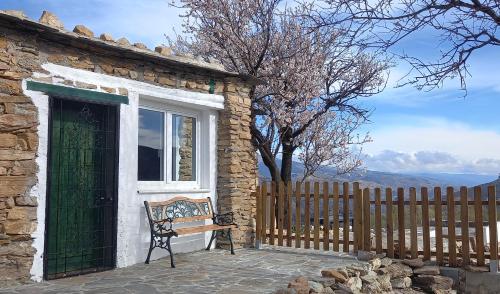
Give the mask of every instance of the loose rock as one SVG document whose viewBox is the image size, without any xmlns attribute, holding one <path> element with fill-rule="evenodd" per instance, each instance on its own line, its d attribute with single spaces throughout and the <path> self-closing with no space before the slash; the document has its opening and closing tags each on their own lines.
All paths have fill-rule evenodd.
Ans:
<svg viewBox="0 0 500 294">
<path fill-rule="evenodd" d="M 322 284 L 314 281 L 309 281 L 308 286 L 309 284 L 309 293 L 320 293 L 322 292 L 324 288 Z"/>
<path fill-rule="evenodd" d="M 27 18 L 26 14 L 22 11 L 18 10 L 0 10 L 0 12 L 6 14 L 20 18 Z"/>
<path fill-rule="evenodd" d="M 148 49 L 146 45 L 142 43 L 134 43 L 134 44 L 133 46 L 137 48 L 143 49 L 147 50 L 145 49 Z"/>
<path fill-rule="evenodd" d="M 121 37 L 123 38 L 118 39 L 116 42 L 121 45 L 124 46 L 129 46 L 131 45 L 127 38 Z"/>
<path fill-rule="evenodd" d="M 398 278 L 391 280 L 391 282 L 392 288 L 399 289 L 407 288 L 411 287 L 412 280 L 408 277 L 403 277 L 405 278 Z"/>
<path fill-rule="evenodd" d="M 358 277 L 352 277 L 347 280 L 346 285 L 351 291 L 355 293 L 360 291 L 362 288 L 362 280 Z"/>
<path fill-rule="evenodd" d="M 336 282 L 343 283 L 347 282 L 348 276 L 345 276 L 345 274 L 338 271 L 339 270 L 331 269 L 327 269 L 321 271 L 322 276 L 328 278 L 334 278 Z"/>
<path fill-rule="evenodd" d="M 87 37 L 92 38 L 94 37 L 94 33 L 88 28 L 83 25 L 76 25 L 73 30 L 73 32 L 78 33 L 76 34 L 82 35 Z"/>
<path fill-rule="evenodd" d="M 105 33 L 101 34 L 99 38 L 104 41 L 114 42 L 112 41 L 114 41 L 113 37 L 109 34 L 108 33 Z"/>
<path fill-rule="evenodd" d="M 376 269 L 380 268 L 381 264 L 381 260 L 378 258 L 374 258 L 374 259 L 369 261 L 369 264 L 373 265 L 372 266 L 372 270 L 378 270 Z"/>
<path fill-rule="evenodd" d="M 300 276 L 291 281 L 288 285 L 288 288 L 294 289 L 298 294 L 308 294 L 309 292 L 309 283 L 308 279 L 302 276 Z"/>
<path fill-rule="evenodd" d="M 475 272 L 489 272 L 489 268 L 486 266 L 480 266 L 468 265 L 464 268 L 468 271 Z"/>
<path fill-rule="evenodd" d="M 436 291 L 442 291 L 451 290 L 453 285 L 453 280 L 452 278 L 436 275 L 422 275 L 415 277 L 415 284 L 416 284 L 422 288 L 423 290 L 435 292 Z"/>
<path fill-rule="evenodd" d="M 412 275 L 413 273 L 412 269 L 408 266 L 404 264 L 400 263 L 394 263 L 380 270 L 386 270 L 386 271 L 391 277 L 392 278 L 399 278 L 408 277 Z"/>
<path fill-rule="evenodd" d="M 428 275 L 438 275 L 440 274 L 440 270 L 438 266 L 423 266 L 423 267 L 415 269 L 413 271 L 414 274 L 419 275 L 423 274 Z"/>
<path fill-rule="evenodd" d="M 162 46 L 157 46 L 155 49 L 155 51 L 162 55 L 167 56 L 172 54 L 172 51 L 170 47 Z"/>
<path fill-rule="evenodd" d="M 386 267 L 392 264 L 393 262 L 391 258 L 385 257 L 381 259 L 381 266 Z"/>
<path fill-rule="evenodd" d="M 424 266 L 424 262 L 419 258 L 415 258 L 417 259 L 404 259 L 402 262 L 407 265 L 413 268 L 418 268 Z"/>
<path fill-rule="evenodd" d="M 357 259 L 361 261 L 369 261 L 375 258 L 376 256 L 377 255 L 373 252 L 369 251 L 365 251 L 359 250 L 357 254 Z"/>
<path fill-rule="evenodd" d="M 39 20 L 40 23 L 44 24 L 60 29 L 64 29 L 64 25 L 63 24 L 56 15 L 48 11 L 43 11 L 43 12 Z"/>
<path fill-rule="evenodd" d="M 392 290 L 392 286 L 391 282 L 390 275 L 384 274 L 386 275 L 381 275 L 377 276 L 377 279 L 380 285 L 380 286 L 383 291 L 390 291 Z"/>
</svg>

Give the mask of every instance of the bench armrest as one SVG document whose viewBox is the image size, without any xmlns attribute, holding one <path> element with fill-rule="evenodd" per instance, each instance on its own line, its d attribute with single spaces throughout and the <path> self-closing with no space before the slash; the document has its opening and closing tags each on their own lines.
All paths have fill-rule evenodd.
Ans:
<svg viewBox="0 0 500 294">
<path fill-rule="evenodd" d="M 153 221 L 153 232 L 156 234 L 165 234 L 170 233 L 173 235 L 177 235 L 177 233 L 172 229 L 172 225 L 173 221 L 171 218 L 166 218 L 168 219 L 165 219 L 157 221 Z"/>
<path fill-rule="evenodd" d="M 215 224 L 222 225 L 235 225 L 234 220 L 234 214 L 233 212 L 229 212 L 227 213 L 219 214 L 215 214 L 214 218 L 213 219 Z"/>
</svg>

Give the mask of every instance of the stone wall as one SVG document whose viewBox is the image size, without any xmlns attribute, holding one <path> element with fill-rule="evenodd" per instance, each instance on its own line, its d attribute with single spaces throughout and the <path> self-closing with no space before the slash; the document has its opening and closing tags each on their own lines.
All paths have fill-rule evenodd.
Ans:
<svg viewBox="0 0 500 294">
<path fill-rule="evenodd" d="M 193 181 L 193 144 L 196 144 L 195 139 L 193 142 L 193 127 L 195 127 L 193 124 L 193 119 L 188 117 L 182 117 L 182 125 L 180 129 L 178 141 L 179 139 L 179 147 L 179 170 L 177 171 L 179 176 L 178 180 L 183 181 Z"/>
<path fill-rule="evenodd" d="M 30 191 L 37 181 L 47 181 L 36 178 L 37 166 L 35 161 L 38 141 L 37 132 L 37 110 L 30 99 L 22 92 L 22 79 L 33 78 L 45 82 L 126 95 L 126 89 L 114 89 L 65 80 L 58 77 L 47 77 L 41 65 L 45 63 L 52 63 L 70 67 L 139 81 L 170 88 L 176 88 L 192 91 L 210 93 L 210 83 L 215 82 L 214 92 L 226 96 L 226 109 L 220 112 L 218 146 L 219 163 L 218 168 L 218 207 L 220 212 L 235 211 L 240 230 L 235 233 L 235 239 L 239 245 L 253 245 L 253 217 L 255 209 L 251 193 L 255 190 L 256 174 L 256 155 L 250 141 L 250 134 L 248 126 L 250 122 L 250 104 L 247 87 L 237 79 L 226 81 L 223 74 L 214 74 L 207 70 L 177 65 L 168 66 L 164 63 L 124 57 L 114 52 L 90 45 L 81 46 L 74 42 L 63 44 L 45 39 L 43 34 L 25 31 L 11 26 L 7 23 L 0 23 L 0 277 L 0 286 L 29 279 L 34 252 L 31 236 L 36 227 L 36 213 L 37 199 L 31 196 Z M 33 72 L 42 74 L 34 77 Z"/>
<path fill-rule="evenodd" d="M 29 191 L 36 182 L 37 167 L 35 159 L 38 146 L 37 125 L 37 111 L 29 98 L 22 95 L 21 84 L 21 78 L 30 76 L 31 67 L 30 62 L 32 54 L 29 48 L 21 52 L 10 40 L 0 36 L 0 277 L 0 286 L 12 283 L 19 279 L 28 279 L 34 253 L 32 246 L 31 233 L 36 229 L 36 213 L 37 199 L 30 196 Z"/>
<path fill-rule="evenodd" d="M 218 209 L 219 213 L 234 212 L 235 220 L 239 227 L 233 234 L 235 245 L 249 247 L 254 245 L 255 229 L 254 218 L 256 211 L 255 195 L 257 174 L 256 165 L 256 153 L 251 141 L 250 124 L 251 120 L 250 113 L 251 101 L 249 97 L 249 88 L 233 79 L 227 79 L 225 85 L 225 109 L 219 114 L 218 133 L 218 184 L 217 188 L 218 196 Z M 218 239 L 220 245 L 227 244 L 226 237 Z"/>
</svg>

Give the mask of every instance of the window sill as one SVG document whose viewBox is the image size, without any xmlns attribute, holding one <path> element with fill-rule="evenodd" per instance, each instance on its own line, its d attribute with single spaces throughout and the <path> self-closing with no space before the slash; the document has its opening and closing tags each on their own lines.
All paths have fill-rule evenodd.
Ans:
<svg viewBox="0 0 500 294">
<path fill-rule="evenodd" d="M 136 192 L 139 194 L 163 194 L 182 193 L 209 193 L 212 191 L 209 189 L 198 189 L 195 188 L 191 189 L 140 189 Z"/>
</svg>

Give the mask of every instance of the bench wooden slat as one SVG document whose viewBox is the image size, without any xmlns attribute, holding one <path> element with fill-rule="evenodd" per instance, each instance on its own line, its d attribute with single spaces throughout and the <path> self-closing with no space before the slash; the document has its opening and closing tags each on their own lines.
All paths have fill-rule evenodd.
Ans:
<svg viewBox="0 0 500 294">
<path fill-rule="evenodd" d="M 236 228 L 236 225 L 227 225 L 223 226 L 215 224 L 212 224 L 208 225 L 204 225 L 191 227 L 177 228 L 179 229 L 174 228 L 174 230 L 178 235 L 182 235 L 198 233 L 216 230 L 222 230 L 232 228 Z"/>
</svg>

